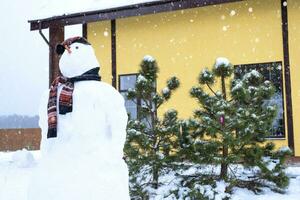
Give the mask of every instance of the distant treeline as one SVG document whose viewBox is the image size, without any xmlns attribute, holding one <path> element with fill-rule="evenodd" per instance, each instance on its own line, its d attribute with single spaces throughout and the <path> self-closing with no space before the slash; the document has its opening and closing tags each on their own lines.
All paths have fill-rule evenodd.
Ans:
<svg viewBox="0 0 300 200">
<path fill-rule="evenodd" d="M 39 127 L 38 124 L 39 117 L 37 116 L 33 116 L 19 115 L 13 114 L 15 115 L 6 115 L 0 116 L 0 129 L 19 128 L 37 128 Z"/>
</svg>

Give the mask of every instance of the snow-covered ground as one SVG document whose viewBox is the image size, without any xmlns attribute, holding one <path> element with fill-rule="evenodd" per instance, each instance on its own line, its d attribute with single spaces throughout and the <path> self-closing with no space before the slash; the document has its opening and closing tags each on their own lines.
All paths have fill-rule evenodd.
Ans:
<svg viewBox="0 0 300 200">
<path fill-rule="evenodd" d="M 26 200 L 27 192 L 27 187 L 29 182 L 29 178 L 39 160 L 40 156 L 40 151 L 19 151 L 17 152 L 10 152 L 6 153 L 0 152 L 0 200 Z M 288 175 L 291 177 L 289 189 L 288 187 L 286 194 L 280 194 L 267 190 L 262 195 L 256 195 L 248 190 L 242 189 L 236 189 L 232 197 L 233 200 L 288 200 L 298 200 L 300 195 L 300 167 L 288 167 L 287 170 Z M 224 185 L 221 181 L 216 188 L 220 198 L 222 195 L 222 190 L 224 189 Z M 155 199 L 156 200 L 164 199 L 158 195 Z M 164 193 L 164 188 L 161 188 L 161 193 Z M 172 175 L 165 177 L 174 178 Z M 169 187 L 170 186 L 166 186 L 165 189 Z M 216 200 L 219 198 L 215 197 Z"/>
</svg>

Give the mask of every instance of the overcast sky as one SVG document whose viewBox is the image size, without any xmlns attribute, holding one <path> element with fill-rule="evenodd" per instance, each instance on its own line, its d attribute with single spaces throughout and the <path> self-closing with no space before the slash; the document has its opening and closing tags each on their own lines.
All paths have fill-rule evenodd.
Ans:
<svg viewBox="0 0 300 200">
<path fill-rule="evenodd" d="M 41 94 L 48 88 L 48 66 L 49 60 L 48 55 L 48 47 L 37 31 L 30 31 L 30 27 L 27 21 L 29 19 L 35 19 L 43 15 L 46 16 L 46 10 L 49 16 L 51 15 L 51 10 L 46 7 L 48 0 L 6 0 L 1 2 L 1 8 L 0 17 L 1 23 L 0 30 L 1 42 L 2 46 L 0 49 L 0 115 L 13 115 L 11 114 L 28 115 L 32 116 L 38 114 L 39 103 Z M 74 26 L 66 28 L 66 37 L 68 37 L 81 34 L 81 26 Z M 43 31 L 48 38 L 48 29 Z"/>
<path fill-rule="evenodd" d="M 38 114 L 38 108 L 40 96 L 48 88 L 48 47 L 37 31 L 31 32 L 29 24 L 26 20 L 33 19 L 38 19 L 66 13 L 71 13 L 84 11 L 101 9 L 120 6 L 154 0 L 1 0 L 0 17 L 0 40 L 1 44 L 0 51 L 0 115 L 9 115 L 13 114 L 26 115 L 34 115 Z M 77 36 L 81 34 L 81 26 L 66 27 L 65 37 Z M 48 37 L 48 30 L 44 30 L 45 35 Z"/>
<path fill-rule="evenodd" d="M 17 114 L 23 114 L 32 115 L 37 114 L 38 108 L 39 98 L 43 90 L 47 89 L 48 77 L 48 48 L 37 32 L 30 32 L 27 20 L 29 18 L 33 15 L 38 5 L 39 0 L 31 0 L 27 1 L 17 0 L 6 0 L 1 2 L 1 7 L 0 18 L 1 22 L 0 31 L 1 40 L 0 55 L 0 115 Z"/>
</svg>

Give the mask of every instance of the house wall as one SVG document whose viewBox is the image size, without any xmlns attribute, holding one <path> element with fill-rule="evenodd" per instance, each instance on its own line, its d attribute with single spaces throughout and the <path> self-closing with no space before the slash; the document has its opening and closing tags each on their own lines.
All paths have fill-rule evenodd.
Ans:
<svg viewBox="0 0 300 200">
<path fill-rule="evenodd" d="M 111 84 L 112 83 L 111 62 L 111 26 L 110 21 L 105 21 L 103 22 L 89 23 L 87 29 L 87 39 L 91 42 L 93 46 L 98 59 L 100 63 L 100 75 L 103 81 Z"/>
<path fill-rule="evenodd" d="M 190 88 L 197 84 L 197 78 L 200 71 L 206 67 L 210 68 L 214 63 L 215 59 L 220 56 L 229 58 L 233 64 L 261 63 L 266 62 L 283 61 L 283 56 L 281 18 L 281 5 L 280 0 L 251 0 L 247 1 L 191 9 L 136 17 L 132 17 L 116 20 L 117 68 L 117 75 L 123 74 L 136 73 L 138 70 L 140 62 L 145 55 L 151 55 L 157 59 L 160 70 L 158 81 L 158 91 L 163 88 L 168 77 L 175 75 L 181 80 L 181 86 L 174 94 L 170 101 L 159 110 L 159 115 L 170 108 L 178 109 L 180 118 L 187 118 L 192 116 L 193 111 L 197 106 L 195 100 L 190 98 L 189 93 Z M 111 55 L 106 51 L 111 51 L 109 46 L 103 48 L 99 47 L 103 42 L 108 45 L 110 38 L 103 36 L 104 30 L 108 26 L 108 22 L 97 22 L 89 24 L 88 29 L 88 35 L 89 39 L 96 49 L 96 53 L 101 62 L 106 64 L 101 69 L 107 73 L 102 73 L 103 80 L 111 80 L 111 70 L 110 57 L 105 57 Z M 273 140 L 277 147 L 288 145 L 286 132 L 286 139 Z M 295 119 L 299 118 L 298 114 Z M 299 151 L 296 155 L 300 155 Z"/>
<path fill-rule="evenodd" d="M 290 67 L 292 87 L 292 93 L 293 111 L 294 133 L 295 151 L 296 155 L 300 156 L 300 127 L 298 123 L 300 122 L 300 81 L 299 77 L 300 73 L 300 20 L 300 0 L 288 0 L 288 11 L 289 33 L 289 43 L 290 63 Z"/>
</svg>

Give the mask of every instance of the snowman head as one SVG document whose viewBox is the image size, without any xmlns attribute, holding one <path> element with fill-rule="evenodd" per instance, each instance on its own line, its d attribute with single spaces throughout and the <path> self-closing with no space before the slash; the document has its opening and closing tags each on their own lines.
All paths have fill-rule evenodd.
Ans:
<svg viewBox="0 0 300 200">
<path fill-rule="evenodd" d="M 81 75 L 86 72 L 93 68 L 100 67 L 100 65 L 95 55 L 93 47 L 91 45 L 85 38 L 81 37 L 74 37 L 66 40 L 62 43 L 57 45 L 56 49 L 57 55 L 58 53 L 61 57 L 60 58 L 59 65 L 62 75 L 69 78 Z"/>
</svg>

